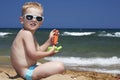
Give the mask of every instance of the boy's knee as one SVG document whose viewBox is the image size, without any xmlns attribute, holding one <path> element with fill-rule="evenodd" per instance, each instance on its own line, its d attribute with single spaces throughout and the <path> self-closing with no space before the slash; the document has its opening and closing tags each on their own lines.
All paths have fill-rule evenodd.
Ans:
<svg viewBox="0 0 120 80">
<path fill-rule="evenodd" d="M 36 75 L 32 75 L 32 80 L 36 80 L 40 79 L 40 76 Z M 41 76 L 41 78 L 42 78 L 42 77 Z"/>
<path fill-rule="evenodd" d="M 57 67 L 60 71 L 60 73 L 64 72 L 65 68 L 64 69 L 64 64 L 61 62 L 57 62 L 56 67 L 57 65 Z"/>
</svg>

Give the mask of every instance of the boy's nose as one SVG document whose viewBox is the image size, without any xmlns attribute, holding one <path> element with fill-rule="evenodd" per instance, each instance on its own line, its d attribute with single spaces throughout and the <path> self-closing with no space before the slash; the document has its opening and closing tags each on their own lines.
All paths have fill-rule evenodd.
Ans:
<svg viewBox="0 0 120 80">
<path fill-rule="evenodd" d="M 34 21 L 37 21 L 36 18 L 31 19 Z"/>
</svg>

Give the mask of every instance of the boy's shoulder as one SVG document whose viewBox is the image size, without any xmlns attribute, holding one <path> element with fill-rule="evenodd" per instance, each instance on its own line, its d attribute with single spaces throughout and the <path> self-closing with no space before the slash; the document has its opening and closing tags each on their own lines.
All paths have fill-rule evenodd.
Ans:
<svg viewBox="0 0 120 80">
<path fill-rule="evenodd" d="M 28 30 L 21 29 L 19 32 L 21 34 L 28 35 L 32 35 L 32 33 Z"/>
<path fill-rule="evenodd" d="M 27 30 L 22 29 L 18 32 L 18 36 L 20 36 L 24 38 L 24 37 L 33 36 L 31 32 Z"/>
</svg>

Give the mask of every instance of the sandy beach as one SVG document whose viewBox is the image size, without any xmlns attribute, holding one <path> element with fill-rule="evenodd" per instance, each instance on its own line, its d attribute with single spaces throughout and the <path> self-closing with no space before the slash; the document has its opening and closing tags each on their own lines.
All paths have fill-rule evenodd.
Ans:
<svg viewBox="0 0 120 80">
<path fill-rule="evenodd" d="M 84 71 L 78 71 L 66 69 L 67 70 L 63 73 L 61 74 L 57 74 L 41 79 L 42 80 L 120 80 L 120 75 L 118 74 L 114 74 L 100 73 L 96 72 Z M 0 56 L 0 80 L 25 80 L 19 76 L 17 76 L 17 74 L 11 65 L 10 60 L 10 58 L 8 57 Z M 44 63 L 45 61 L 44 60 L 40 61 L 40 62 Z"/>
<path fill-rule="evenodd" d="M 62 74 L 58 74 L 50 76 L 46 78 L 40 79 L 43 80 L 119 80 L 119 75 L 117 74 L 111 74 L 101 73 L 93 72 L 83 71 L 79 71 L 67 70 Z M 0 65 L 0 80 L 25 80 L 21 78 L 22 77 L 16 76 L 16 72 L 15 71 L 12 67 L 11 65 Z"/>
</svg>

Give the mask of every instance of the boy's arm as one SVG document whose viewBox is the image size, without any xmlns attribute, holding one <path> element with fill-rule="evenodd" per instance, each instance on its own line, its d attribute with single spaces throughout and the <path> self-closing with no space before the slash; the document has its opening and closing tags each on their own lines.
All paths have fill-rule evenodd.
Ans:
<svg viewBox="0 0 120 80">
<path fill-rule="evenodd" d="M 43 45 L 39 45 L 39 42 L 38 44 L 39 50 L 42 51 L 46 51 L 51 44 L 51 39 L 48 39 Z"/>
<path fill-rule="evenodd" d="M 39 50 L 36 49 L 35 45 L 34 38 L 31 32 L 27 31 L 26 30 L 23 36 L 23 39 L 26 51 L 26 54 L 30 56 L 28 57 L 31 57 L 33 59 L 38 59 L 48 56 L 55 54 L 55 50 L 53 49 L 55 48 L 53 45 L 53 47 L 50 51 L 46 52 Z M 48 43 L 45 44 L 48 45 Z"/>
</svg>

